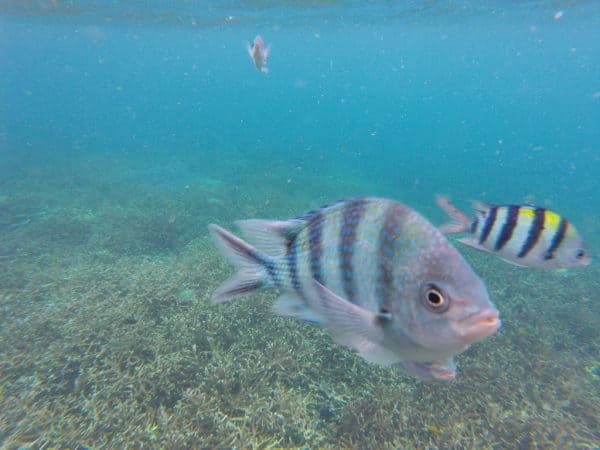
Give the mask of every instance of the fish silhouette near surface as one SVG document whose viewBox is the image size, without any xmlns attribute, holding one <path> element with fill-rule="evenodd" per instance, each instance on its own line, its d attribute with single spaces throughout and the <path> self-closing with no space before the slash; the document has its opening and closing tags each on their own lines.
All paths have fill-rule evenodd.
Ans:
<svg viewBox="0 0 600 450">
<path fill-rule="evenodd" d="M 550 210 L 541 207 L 526 205 L 493 205 L 473 200 L 474 216 L 470 217 L 454 206 L 446 196 L 437 196 L 436 200 L 439 206 L 452 218 L 450 222 L 441 226 L 440 230 L 446 234 L 468 232 L 472 237 L 461 238 L 457 241 L 476 249 L 495 254 L 507 261 L 516 265 L 539 268 L 560 268 L 589 265 L 592 261 L 587 251 L 583 240 L 573 225 L 565 218 Z"/>
<path fill-rule="evenodd" d="M 329 331 L 337 342 L 352 349 L 370 362 L 401 367 L 407 372 L 424 380 L 450 380 L 456 377 L 455 355 L 465 350 L 469 345 L 495 332 L 501 324 L 498 311 L 490 301 L 486 287 L 459 253 L 438 229 L 414 210 L 396 201 L 378 198 L 362 197 L 342 200 L 326 205 L 286 221 L 246 220 L 236 223 L 255 247 L 215 224 L 209 226 L 210 233 L 221 251 L 239 271 L 213 293 L 213 302 L 220 303 L 264 289 L 275 288 L 283 292 L 273 307 L 275 313 L 321 325 Z"/>
<path fill-rule="evenodd" d="M 257 35 L 254 40 L 252 46 L 247 42 L 246 46 L 248 53 L 253 61 L 255 65 L 256 69 L 264 73 L 268 73 L 267 62 L 270 52 L 271 46 L 269 45 L 265 47 L 262 37 L 259 35 Z"/>
</svg>

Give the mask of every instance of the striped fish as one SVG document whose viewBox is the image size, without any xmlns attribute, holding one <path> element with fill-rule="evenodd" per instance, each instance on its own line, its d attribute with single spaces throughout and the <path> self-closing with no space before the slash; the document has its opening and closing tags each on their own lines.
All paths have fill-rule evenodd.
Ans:
<svg viewBox="0 0 600 450">
<path fill-rule="evenodd" d="M 340 200 L 285 221 L 251 220 L 239 221 L 238 225 L 254 246 L 213 223 L 208 228 L 220 251 L 238 268 L 238 272 L 215 291 L 212 302 L 219 303 L 264 289 L 277 288 L 282 294 L 274 305 L 275 313 L 319 324 L 330 331 L 337 342 L 354 350 L 370 362 L 402 367 L 409 373 L 424 379 L 446 380 L 454 379 L 456 372 L 453 356 L 462 351 L 471 343 L 479 340 L 496 331 L 500 325 L 499 313 L 490 301 L 484 284 L 440 231 L 415 211 L 393 200 L 366 197 Z"/>
<path fill-rule="evenodd" d="M 471 218 L 453 205 L 447 197 L 439 195 L 436 199 L 439 206 L 451 217 L 452 221 L 440 227 L 441 231 L 448 234 L 453 233 L 469 232 L 471 237 L 457 239 L 459 242 L 479 250 L 496 254 L 507 261 L 520 266 L 543 268 L 563 268 L 590 264 L 591 260 L 584 243 L 576 229 L 567 219 L 548 209 L 527 205 L 492 205 L 477 201 L 472 202 L 476 215 Z"/>
</svg>

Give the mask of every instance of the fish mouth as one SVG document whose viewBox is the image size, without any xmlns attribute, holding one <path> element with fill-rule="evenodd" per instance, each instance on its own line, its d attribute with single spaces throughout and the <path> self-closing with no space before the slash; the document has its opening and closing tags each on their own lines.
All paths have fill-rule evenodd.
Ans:
<svg viewBox="0 0 600 450">
<path fill-rule="evenodd" d="M 501 320 L 499 315 L 499 311 L 494 308 L 486 308 L 468 316 L 462 321 L 461 325 L 463 338 L 470 342 L 480 340 L 496 332 L 501 327 Z"/>
</svg>

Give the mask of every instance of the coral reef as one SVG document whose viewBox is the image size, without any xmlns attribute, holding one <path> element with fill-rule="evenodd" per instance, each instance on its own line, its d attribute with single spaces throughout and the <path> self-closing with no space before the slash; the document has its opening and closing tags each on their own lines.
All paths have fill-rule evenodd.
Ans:
<svg viewBox="0 0 600 450">
<path fill-rule="evenodd" d="M 423 383 L 395 369 L 371 365 L 336 344 L 318 327 L 271 315 L 269 307 L 276 294 L 266 293 L 233 303 L 211 306 L 208 300 L 213 289 L 232 271 L 209 242 L 205 227 L 209 220 L 227 224 L 238 217 L 296 214 L 319 203 L 318 194 L 307 188 L 290 198 L 276 194 L 278 186 L 263 187 L 254 179 L 247 186 L 211 183 L 210 191 L 200 183 L 171 193 L 146 187 L 128 188 L 127 195 L 95 178 L 91 188 L 75 199 L 55 185 L 55 196 L 66 198 L 46 208 L 11 213 L 0 239 L 0 445 L 4 448 L 271 448 L 275 447 L 346 448 L 597 448 L 600 444 L 598 300 L 599 274 L 597 266 L 567 273 L 517 269 L 487 255 L 465 250 L 466 256 L 488 284 L 493 299 L 503 313 L 502 331 L 459 356 L 459 379 L 449 384 Z M 22 190 L 4 194 L 28 204 L 45 204 L 39 195 Z M 14 214 L 29 214 L 26 224 L 11 219 Z"/>
</svg>

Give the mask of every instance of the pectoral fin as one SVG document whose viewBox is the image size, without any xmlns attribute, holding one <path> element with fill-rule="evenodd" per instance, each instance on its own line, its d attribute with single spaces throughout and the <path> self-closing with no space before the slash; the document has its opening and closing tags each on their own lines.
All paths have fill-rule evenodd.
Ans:
<svg viewBox="0 0 600 450">
<path fill-rule="evenodd" d="M 331 332 L 335 341 L 356 351 L 365 359 L 370 362 L 387 365 L 400 361 L 399 357 L 393 352 L 387 349 L 380 344 L 383 340 L 384 332 L 382 324 L 390 318 L 381 316 L 352 303 L 337 295 L 314 279 L 311 287 L 306 294 L 309 306 L 321 319 L 321 324 Z"/>
</svg>

